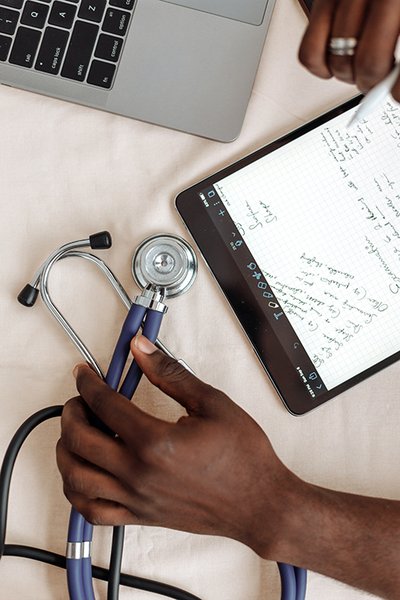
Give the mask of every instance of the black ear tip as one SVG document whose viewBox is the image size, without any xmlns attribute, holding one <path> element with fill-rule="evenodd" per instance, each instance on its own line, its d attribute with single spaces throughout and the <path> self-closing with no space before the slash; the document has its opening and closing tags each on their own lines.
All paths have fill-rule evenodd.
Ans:
<svg viewBox="0 0 400 600">
<path fill-rule="evenodd" d="M 20 292 L 17 298 L 19 303 L 27 307 L 32 307 L 35 303 L 39 293 L 38 289 L 29 284 L 27 284 Z"/>
<path fill-rule="evenodd" d="M 103 231 L 96 233 L 89 236 L 90 244 L 92 249 L 109 249 L 112 245 L 112 239 L 111 234 L 107 231 Z"/>
</svg>

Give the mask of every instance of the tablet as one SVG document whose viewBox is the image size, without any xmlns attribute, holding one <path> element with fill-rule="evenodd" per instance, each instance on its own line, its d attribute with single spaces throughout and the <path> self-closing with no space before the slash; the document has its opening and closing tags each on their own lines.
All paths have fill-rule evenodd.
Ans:
<svg viewBox="0 0 400 600">
<path fill-rule="evenodd" d="M 350 129 L 346 127 L 360 100 L 355 98 L 184 191 L 176 198 L 176 207 L 286 407 L 294 415 L 304 414 L 400 358 L 400 106 L 388 99 L 380 110 Z"/>
</svg>

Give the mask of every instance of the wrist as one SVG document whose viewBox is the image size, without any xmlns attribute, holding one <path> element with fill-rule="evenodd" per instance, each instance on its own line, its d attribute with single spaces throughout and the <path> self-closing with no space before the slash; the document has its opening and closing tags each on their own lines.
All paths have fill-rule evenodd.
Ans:
<svg viewBox="0 0 400 600">
<path fill-rule="evenodd" d="M 267 557 L 276 561 L 291 564 L 298 566 L 303 566 L 305 539 L 307 539 L 307 533 L 315 524 L 315 515 L 319 508 L 319 502 L 315 487 L 292 474 L 293 479 L 291 488 L 282 507 L 281 524 L 273 548 L 273 554 Z"/>
<path fill-rule="evenodd" d="M 296 477 L 291 493 L 287 494 L 276 536 L 267 544 L 260 548 L 259 555 L 265 558 L 305 568 L 365 590 L 384 598 L 398 598 L 398 591 L 400 584 L 400 572 L 398 568 L 398 559 L 400 548 L 400 537 L 395 535 L 400 529 L 400 502 L 345 493 L 322 488 L 305 482 Z"/>
<path fill-rule="evenodd" d="M 297 564 L 294 558 L 298 552 L 304 551 L 304 529 L 313 511 L 312 507 L 316 501 L 313 486 L 302 480 L 290 471 L 285 466 L 277 478 L 275 490 L 269 489 L 265 490 L 264 500 L 256 524 L 253 520 L 252 537 L 244 542 L 263 558 L 280 562 L 285 562 Z"/>
<path fill-rule="evenodd" d="M 260 543 L 257 553 L 263 558 L 280 562 L 302 566 L 301 561 L 304 556 L 304 545 L 305 533 L 312 525 L 318 501 L 314 486 L 302 480 L 293 473 L 288 471 L 285 483 L 280 488 L 280 493 L 277 499 L 277 506 L 272 523 L 268 520 L 268 529 L 266 541 Z"/>
</svg>

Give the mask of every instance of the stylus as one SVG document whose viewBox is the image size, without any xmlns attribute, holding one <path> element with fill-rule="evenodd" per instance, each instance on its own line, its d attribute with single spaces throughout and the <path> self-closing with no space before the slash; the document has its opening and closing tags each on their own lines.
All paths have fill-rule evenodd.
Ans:
<svg viewBox="0 0 400 600">
<path fill-rule="evenodd" d="M 390 93 L 400 74 L 400 63 L 397 63 L 389 75 L 367 93 L 347 126 L 348 128 L 360 122 L 364 118 L 366 117 L 381 104 Z"/>
</svg>

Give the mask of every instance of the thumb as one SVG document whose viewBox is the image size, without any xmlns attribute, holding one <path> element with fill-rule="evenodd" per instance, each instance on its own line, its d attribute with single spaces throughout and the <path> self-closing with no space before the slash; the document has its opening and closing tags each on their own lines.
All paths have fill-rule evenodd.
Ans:
<svg viewBox="0 0 400 600">
<path fill-rule="evenodd" d="M 189 415 L 202 416 L 211 416 L 219 410 L 222 398 L 226 398 L 222 392 L 205 383 L 192 374 L 176 360 L 169 357 L 161 351 L 143 335 L 139 334 L 131 341 L 131 351 L 136 362 L 151 383 L 157 387 L 163 392 L 174 399 L 186 409 Z"/>
</svg>

